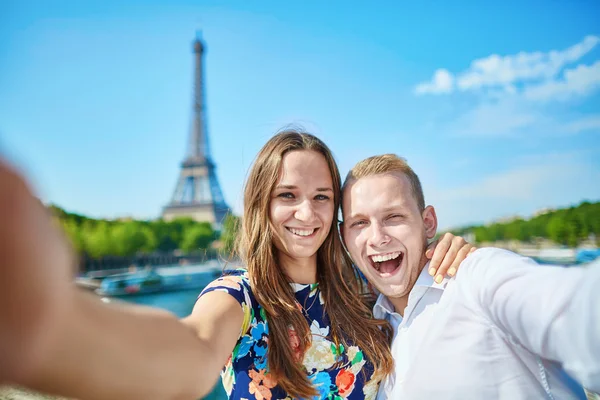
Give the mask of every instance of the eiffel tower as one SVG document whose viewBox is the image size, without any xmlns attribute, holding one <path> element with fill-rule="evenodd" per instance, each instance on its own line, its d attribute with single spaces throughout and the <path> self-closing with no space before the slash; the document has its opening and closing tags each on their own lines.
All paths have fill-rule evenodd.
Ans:
<svg viewBox="0 0 600 400">
<path fill-rule="evenodd" d="M 224 199 L 215 171 L 215 165 L 210 155 L 206 119 L 203 78 L 203 54 L 207 49 L 198 35 L 193 44 L 193 50 L 195 58 L 193 108 L 192 121 L 189 142 L 186 157 L 181 164 L 181 171 L 170 203 L 163 208 L 162 218 L 167 221 L 182 217 L 190 217 L 197 221 L 209 221 L 216 229 L 220 229 L 224 217 L 230 210 Z"/>
</svg>

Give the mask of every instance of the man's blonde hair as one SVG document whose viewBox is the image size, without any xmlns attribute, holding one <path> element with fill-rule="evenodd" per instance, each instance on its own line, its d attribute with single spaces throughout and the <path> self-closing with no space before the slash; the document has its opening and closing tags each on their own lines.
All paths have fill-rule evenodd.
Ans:
<svg viewBox="0 0 600 400">
<path fill-rule="evenodd" d="M 345 193 L 345 188 L 353 181 L 366 177 L 375 175 L 400 172 L 404 174 L 408 179 L 411 185 L 413 195 L 421 212 L 425 209 L 425 202 L 422 187 L 418 177 L 411 167 L 407 164 L 406 160 L 394 154 L 384 154 L 367 158 L 357 163 L 349 172 L 346 177 L 342 187 L 342 192 Z"/>
</svg>

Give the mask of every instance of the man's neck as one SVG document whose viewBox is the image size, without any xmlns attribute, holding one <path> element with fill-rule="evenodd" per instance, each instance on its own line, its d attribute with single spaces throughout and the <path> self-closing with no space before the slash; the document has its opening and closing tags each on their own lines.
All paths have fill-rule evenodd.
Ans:
<svg viewBox="0 0 600 400">
<path fill-rule="evenodd" d="M 404 312 L 408 304 L 409 297 L 412 290 L 424 268 L 427 264 L 429 260 L 425 256 L 423 252 L 418 272 L 408 291 L 404 296 L 398 297 L 387 297 L 390 302 L 394 307 L 395 312 L 399 314 L 404 318 Z"/>
<path fill-rule="evenodd" d="M 394 311 L 404 317 L 404 311 L 406 308 L 408 304 L 408 300 L 409 294 L 406 295 L 401 297 L 387 297 L 390 302 L 393 306 L 394 307 Z"/>
</svg>

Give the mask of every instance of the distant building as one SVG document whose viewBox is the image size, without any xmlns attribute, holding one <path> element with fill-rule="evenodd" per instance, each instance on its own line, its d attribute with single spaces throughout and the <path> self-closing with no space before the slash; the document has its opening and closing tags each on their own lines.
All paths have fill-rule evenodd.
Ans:
<svg viewBox="0 0 600 400">
<path fill-rule="evenodd" d="M 533 213 L 532 218 L 535 217 L 542 215 L 543 215 L 556 211 L 556 209 L 550 208 L 543 208 L 539 210 L 538 210 Z"/>
<path fill-rule="evenodd" d="M 206 49 L 199 37 L 193 43 L 193 48 L 195 59 L 193 110 L 189 145 L 185 159 L 182 163 L 178 180 L 170 203 L 163 209 L 162 218 L 169 221 L 179 217 L 189 217 L 197 221 L 206 221 L 211 223 L 215 229 L 220 229 L 224 217 L 230 210 L 224 199 L 215 171 L 216 167 L 210 155 L 208 140 L 208 136 L 204 95 L 203 74 L 203 55 Z"/>
</svg>

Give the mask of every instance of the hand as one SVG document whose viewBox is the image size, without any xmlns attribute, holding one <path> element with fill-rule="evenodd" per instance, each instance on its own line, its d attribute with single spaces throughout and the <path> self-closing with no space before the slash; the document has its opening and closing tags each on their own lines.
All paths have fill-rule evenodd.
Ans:
<svg viewBox="0 0 600 400">
<path fill-rule="evenodd" d="M 40 201 L 34 197 L 24 179 L 10 167 L 0 159 L 0 360 L 0 383 L 8 381 L 17 382 L 26 378 L 45 353 L 45 350 L 56 336 L 57 329 L 63 318 L 69 303 L 73 262 L 71 249 L 60 230 L 55 227 L 49 214 Z"/>
<path fill-rule="evenodd" d="M 450 276 L 454 276 L 459 268 L 461 262 L 470 254 L 478 248 L 465 241 L 462 237 L 454 235 L 450 233 L 445 233 L 441 238 L 431 243 L 427 248 L 425 255 L 430 261 L 428 273 L 432 276 L 435 276 L 435 282 L 440 283 L 446 273 Z"/>
</svg>

